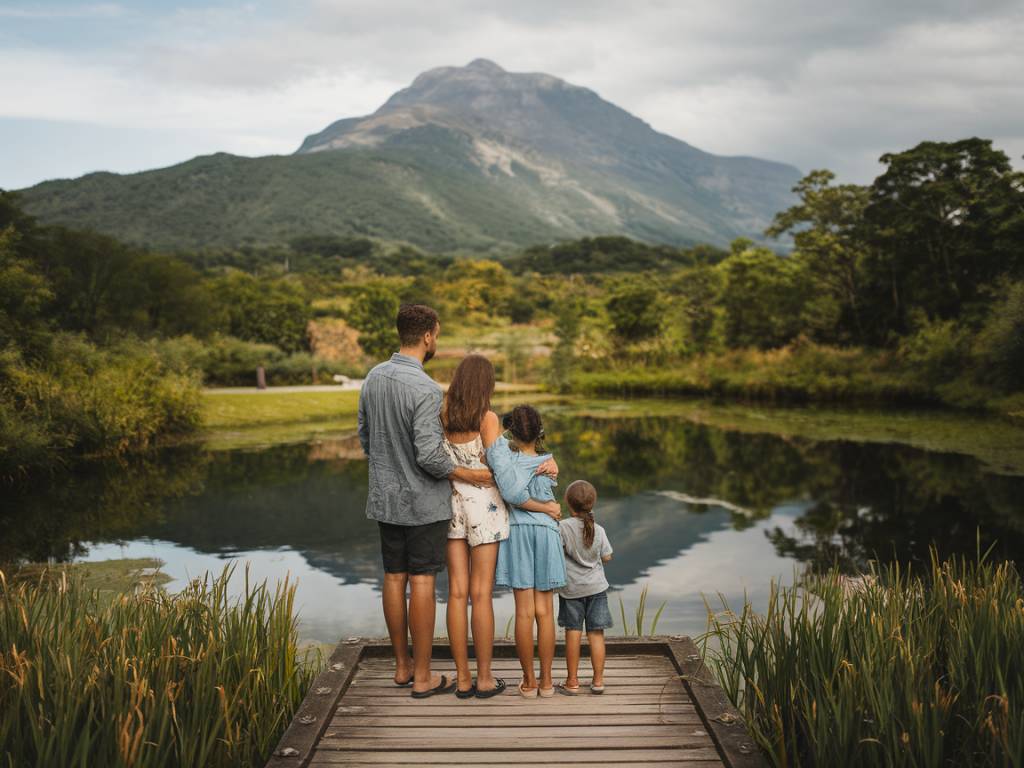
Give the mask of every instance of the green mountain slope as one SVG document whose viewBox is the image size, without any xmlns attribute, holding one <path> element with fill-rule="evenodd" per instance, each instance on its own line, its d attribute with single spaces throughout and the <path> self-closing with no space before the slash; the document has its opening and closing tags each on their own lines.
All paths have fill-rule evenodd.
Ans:
<svg viewBox="0 0 1024 768">
<path fill-rule="evenodd" d="M 431 251 L 504 249 L 598 234 L 620 234 L 651 241 L 683 245 L 700 241 L 724 244 L 738 235 L 759 236 L 775 212 L 789 205 L 799 171 L 789 166 L 751 158 L 718 158 L 661 133 L 593 93 L 547 75 L 508 73 L 490 62 L 478 60 L 465 67 L 427 71 L 369 117 L 343 119 L 307 139 L 295 155 L 245 158 L 222 154 L 201 157 L 167 168 L 126 175 L 95 173 L 78 179 L 47 182 L 21 192 L 26 209 L 45 222 L 97 229 L 134 243 L 165 249 L 284 243 L 303 235 L 365 236 L 408 242 Z"/>
</svg>

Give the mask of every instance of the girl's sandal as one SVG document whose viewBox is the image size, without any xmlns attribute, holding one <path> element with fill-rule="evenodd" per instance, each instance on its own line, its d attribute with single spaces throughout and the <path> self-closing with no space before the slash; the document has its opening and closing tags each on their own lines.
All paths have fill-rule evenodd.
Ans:
<svg viewBox="0 0 1024 768">
<path fill-rule="evenodd" d="M 524 688 L 525 679 L 518 684 L 518 689 L 521 696 L 525 698 L 536 698 L 538 695 L 538 688 L 533 688 L 528 690 Z"/>
<path fill-rule="evenodd" d="M 605 685 L 597 685 L 591 684 L 590 689 L 593 694 L 600 695 L 605 692 Z"/>
<path fill-rule="evenodd" d="M 557 693 L 568 696 L 576 696 L 580 694 L 580 686 L 578 685 L 570 687 L 563 684 L 560 684 L 556 686 Z"/>
<path fill-rule="evenodd" d="M 556 691 L 555 685 L 551 687 L 546 689 L 538 687 L 538 695 L 542 698 L 550 698 L 554 696 Z"/>
</svg>

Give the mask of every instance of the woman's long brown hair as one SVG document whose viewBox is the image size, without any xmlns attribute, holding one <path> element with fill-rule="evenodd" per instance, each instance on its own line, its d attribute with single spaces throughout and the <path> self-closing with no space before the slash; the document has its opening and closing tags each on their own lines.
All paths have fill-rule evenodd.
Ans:
<svg viewBox="0 0 1024 768">
<path fill-rule="evenodd" d="M 490 408 L 491 399 L 495 388 L 495 374 L 493 366 L 489 360 L 481 355 L 472 354 L 465 357 L 456 369 L 442 405 L 441 418 L 444 430 L 448 434 L 479 431 L 483 417 Z"/>
</svg>

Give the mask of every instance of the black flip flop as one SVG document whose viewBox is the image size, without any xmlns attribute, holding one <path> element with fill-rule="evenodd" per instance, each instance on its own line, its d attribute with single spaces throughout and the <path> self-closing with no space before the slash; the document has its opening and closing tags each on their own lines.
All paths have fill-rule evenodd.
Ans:
<svg viewBox="0 0 1024 768">
<path fill-rule="evenodd" d="M 426 691 L 418 692 L 414 690 L 411 693 L 411 697 L 415 699 L 424 699 L 439 694 L 444 694 L 451 693 L 457 689 L 457 682 L 453 682 L 449 683 L 446 675 L 442 674 L 441 681 L 437 687 L 430 689 Z"/>
<path fill-rule="evenodd" d="M 455 693 L 456 698 L 461 699 L 467 699 L 474 698 L 477 693 L 477 689 L 475 681 L 468 690 L 463 691 L 456 688 Z"/>
<path fill-rule="evenodd" d="M 503 679 L 497 678 L 495 688 L 488 691 L 482 691 L 477 688 L 475 694 L 476 698 L 486 699 L 503 693 L 506 689 L 506 684 Z"/>
</svg>

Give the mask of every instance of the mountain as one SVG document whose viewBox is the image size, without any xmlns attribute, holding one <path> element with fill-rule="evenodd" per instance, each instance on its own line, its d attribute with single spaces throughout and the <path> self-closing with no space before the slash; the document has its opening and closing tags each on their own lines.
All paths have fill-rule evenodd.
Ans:
<svg viewBox="0 0 1024 768">
<path fill-rule="evenodd" d="M 224 154 L 199 157 L 173 167 L 127 175 L 96 173 L 78 179 L 47 182 L 22 191 L 24 206 L 44 222 L 94 228 L 139 244 L 172 249 L 283 243 L 302 235 L 366 236 L 408 242 L 428 250 L 503 249 L 597 234 L 621 234 L 648 241 L 681 244 L 707 242 L 723 245 L 738 235 L 759 237 L 775 213 L 793 203 L 791 189 L 801 174 L 793 166 L 747 157 L 718 157 L 664 134 L 586 89 L 545 74 L 507 72 L 491 61 L 478 59 L 463 67 L 442 67 L 423 73 L 370 116 L 343 119 L 306 138 L 295 155 L 246 158 Z"/>
</svg>

